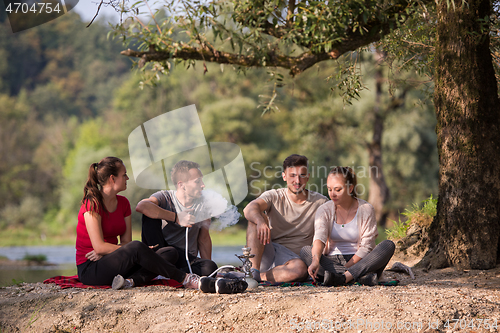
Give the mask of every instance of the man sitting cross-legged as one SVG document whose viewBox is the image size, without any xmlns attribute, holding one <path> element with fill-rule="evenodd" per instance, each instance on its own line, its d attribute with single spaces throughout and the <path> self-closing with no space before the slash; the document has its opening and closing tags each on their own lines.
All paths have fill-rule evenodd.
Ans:
<svg viewBox="0 0 500 333">
<path fill-rule="evenodd" d="M 305 156 L 294 154 L 284 159 L 282 177 L 287 184 L 287 188 L 275 189 L 264 192 L 260 197 L 250 202 L 244 210 L 244 215 L 248 221 L 247 236 L 247 246 L 251 247 L 254 258 L 250 259 L 252 263 L 252 274 L 255 279 L 273 282 L 282 282 L 303 281 L 308 278 L 307 266 L 300 258 L 300 251 L 303 246 L 311 245 L 314 233 L 314 219 L 317 208 L 327 201 L 326 197 L 319 193 L 304 189 L 309 179 L 308 160 Z"/>
<path fill-rule="evenodd" d="M 189 265 L 194 273 L 201 276 L 198 288 L 204 292 L 214 292 L 225 294 L 243 292 L 247 287 L 247 282 L 239 280 L 217 279 L 208 276 L 217 269 L 217 264 L 211 260 L 212 250 L 212 244 L 209 232 L 211 208 L 202 195 L 204 188 L 203 175 L 199 168 L 199 164 L 191 161 L 181 160 L 173 166 L 171 177 L 176 186 L 176 190 L 160 191 L 153 194 L 150 198 L 144 199 L 137 204 L 136 211 L 143 214 L 142 221 L 142 241 L 162 253 L 162 256 L 182 271 L 190 273 Z M 188 237 L 188 250 L 189 266 L 186 260 L 186 228 L 189 228 Z"/>
</svg>

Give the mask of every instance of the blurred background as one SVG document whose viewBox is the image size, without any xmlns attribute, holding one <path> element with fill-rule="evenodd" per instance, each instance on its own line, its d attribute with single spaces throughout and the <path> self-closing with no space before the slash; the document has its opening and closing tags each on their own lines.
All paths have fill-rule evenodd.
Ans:
<svg viewBox="0 0 500 333">
<path fill-rule="evenodd" d="M 246 167 L 249 193 L 245 201 L 238 205 L 239 210 L 265 190 L 284 186 L 281 176 L 282 159 L 293 153 L 307 155 L 311 168 L 310 189 L 327 194 L 325 177 L 331 167 L 340 165 L 352 167 L 359 177 L 358 195 L 367 201 L 374 185 L 370 182 L 370 170 L 383 172 L 387 193 L 377 213 L 381 238 L 385 236 L 384 229 L 390 226 L 409 205 L 421 202 L 437 192 L 438 163 L 435 129 L 436 122 L 431 97 L 419 84 L 426 79 L 415 73 L 398 73 L 395 66 L 379 63 L 376 52 L 361 57 L 362 81 L 366 89 L 350 104 L 344 102 L 326 78 L 335 76 L 339 67 L 336 61 L 324 62 L 293 79 L 279 69 L 272 76 L 264 69 L 252 69 L 242 73 L 229 66 L 207 64 L 207 74 L 201 64 L 189 69 L 173 66 L 170 73 L 161 77 L 156 86 L 142 85 L 143 75 L 131 67 L 132 62 L 119 52 L 124 49 L 119 40 L 108 39 L 110 16 L 100 15 L 90 27 L 85 28 L 98 7 L 79 4 L 74 10 L 53 21 L 13 35 L 0 2 L 0 158 L 0 256 L 9 259 L 21 259 L 27 256 L 46 255 L 46 261 L 67 264 L 63 271 L 50 271 L 43 276 L 74 272 L 74 247 L 77 216 L 89 165 L 108 155 L 118 156 L 125 161 L 130 177 L 127 191 L 122 193 L 131 201 L 132 211 L 140 200 L 150 196 L 154 190 L 139 189 L 134 182 L 128 154 L 127 137 L 133 129 L 153 117 L 190 104 L 196 104 L 207 142 L 233 142 L 241 148 Z M 242 217 L 239 223 L 220 232 L 212 231 L 214 252 L 229 254 L 220 258 L 221 264 L 234 262 L 234 253 L 240 254 L 245 242 L 246 221 Z M 0 276 L 0 285 L 21 281 L 40 281 L 41 276 L 28 277 L 20 267 L 15 273 Z M 381 137 L 381 164 L 374 169 L 369 163 L 373 148 L 375 127 Z M 133 211 L 134 239 L 140 239 L 140 216 Z M 263 114 L 265 107 L 276 92 L 272 108 Z M 56 259 L 52 253 L 58 253 L 66 259 Z"/>
</svg>

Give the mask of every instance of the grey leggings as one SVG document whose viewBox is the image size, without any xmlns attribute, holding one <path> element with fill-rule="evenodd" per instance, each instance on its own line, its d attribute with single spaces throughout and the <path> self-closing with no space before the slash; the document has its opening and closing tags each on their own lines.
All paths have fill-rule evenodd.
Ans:
<svg viewBox="0 0 500 333">
<path fill-rule="evenodd" d="M 358 262 L 346 270 L 345 265 L 353 256 L 353 254 L 345 255 L 334 255 L 328 256 L 322 255 L 320 259 L 320 268 L 317 275 L 324 275 L 324 270 L 331 272 L 342 274 L 348 271 L 350 272 L 356 282 L 362 276 L 371 273 L 376 273 L 378 278 L 379 278 L 394 253 L 395 247 L 394 243 L 389 240 L 385 240 L 380 243 L 367 255 Z M 312 246 L 306 246 L 301 249 L 300 257 L 309 267 L 312 262 Z"/>
</svg>

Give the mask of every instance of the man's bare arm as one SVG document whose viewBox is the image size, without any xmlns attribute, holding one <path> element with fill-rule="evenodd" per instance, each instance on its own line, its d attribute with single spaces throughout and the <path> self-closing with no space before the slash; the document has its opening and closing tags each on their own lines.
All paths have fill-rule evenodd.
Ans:
<svg viewBox="0 0 500 333">
<path fill-rule="evenodd" d="M 199 231 L 198 238 L 198 248 L 200 255 L 201 259 L 210 259 L 211 261 L 212 249 L 212 243 L 211 238 L 209 232 L 210 223 L 210 219 L 209 219 L 199 223 L 203 223 Z"/>
<path fill-rule="evenodd" d="M 257 198 L 248 204 L 243 211 L 245 216 L 249 223 L 253 223 L 256 224 L 258 238 L 260 243 L 265 245 L 271 242 L 271 231 L 269 227 L 269 222 L 267 217 L 264 213 L 264 211 L 268 211 L 270 207 L 268 205 L 263 199 Z"/>
<path fill-rule="evenodd" d="M 264 215 L 264 211 L 268 211 L 269 209 L 268 205 L 267 204 L 263 199 L 257 198 L 249 203 L 244 209 L 243 211 L 245 217 L 248 221 L 258 225 L 260 223 L 266 223 L 267 225 L 267 220 Z"/>
<path fill-rule="evenodd" d="M 151 198 L 144 199 L 139 202 L 136 207 L 136 211 L 149 217 L 153 219 L 160 219 L 176 223 L 184 227 L 191 227 L 195 222 L 195 217 L 189 213 L 192 209 L 177 213 L 164 209 L 159 207 L 159 203 L 158 199 L 154 197 L 149 197 Z M 177 221 L 176 219 L 177 214 Z"/>
</svg>

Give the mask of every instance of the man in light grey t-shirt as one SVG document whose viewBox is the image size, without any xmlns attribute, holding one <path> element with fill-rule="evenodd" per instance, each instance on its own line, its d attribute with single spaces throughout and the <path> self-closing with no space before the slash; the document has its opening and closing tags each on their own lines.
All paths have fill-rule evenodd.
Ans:
<svg viewBox="0 0 500 333">
<path fill-rule="evenodd" d="M 203 276 L 207 276 L 217 269 L 216 263 L 211 260 L 212 250 L 212 244 L 209 232 L 211 212 L 210 207 L 205 206 L 202 195 L 202 191 L 205 187 L 202 174 L 197 163 L 183 160 L 175 164 L 171 173 L 171 177 L 176 186 L 176 190 L 158 191 L 146 199 L 141 200 L 135 210 L 143 214 L 142 235 L 142 241 L 148 245 L 169 248 L 164 250 L 169 253 L 162 252 L 167 259 L 175 264 L 177 268 L 189 273 L 185 257 L 186 241 L 186 227 L 189 228 L 188 237 L 188 256 L 193 273 Z"/>
<path fill-rule="evenodd" d="M 283 282 L 302 281 L 308 278 L 307 266 L 300 258 L 300 252 L 301 248 L 312 244 L 314 233 L 314 219 L 317 208 L 329 199 L 317 192 L 309 191 L 305 189 L 309 176 L 306 157 L 295 154 L 286 158 L 283 164 L 282 178 L 287 184 L 286 188 L 266 191 L 258 198 L 252 201 L 243 211 L 248 221 L 247 236 L 247 246 L 251 247 L 255 257 L 251 259 L 254 278 L 272 282 Z"/>
</svg>

